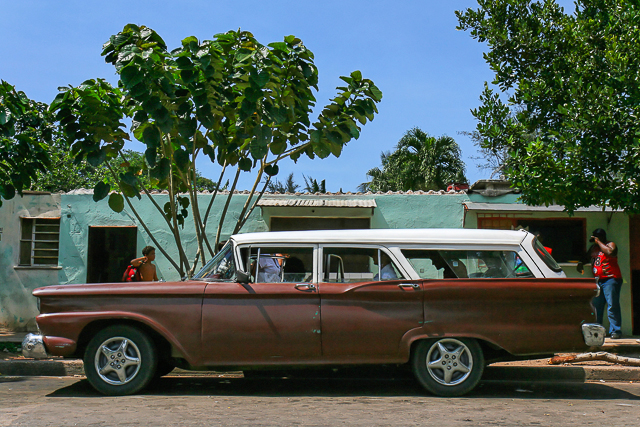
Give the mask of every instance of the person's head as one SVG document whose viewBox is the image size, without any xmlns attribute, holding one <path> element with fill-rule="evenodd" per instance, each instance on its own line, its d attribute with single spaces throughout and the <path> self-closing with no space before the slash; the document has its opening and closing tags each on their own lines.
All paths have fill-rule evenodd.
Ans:
<svg viewBox="0 0 640 427">
<path fill-rule="evenodd" d="M 153 261 L 155 258 L 155 248 L 151 246 L 147 246 L 143 248 L 142 252 L 143 256 L 146 256 L 149 261 Z"/>
<path fill-rule="evenodd" d="M 596 237 L 601 241 L 604 243 L 608 242 L 606 235 L 606 233 L 604 229 L 598 228 L 593 231 L 591 235 L 592 236 L 589 241 L 594 242 L 595 241 L 594 237 Z"/>
<path fill-rule="evenodd" d="M 436 253 L 434 253 L 431 258 L 431 261 L 434 267 L 439 270 L 444 268 L 448 266 L 447 265 L 445 261 L 440 254 Z"/>
</svg>

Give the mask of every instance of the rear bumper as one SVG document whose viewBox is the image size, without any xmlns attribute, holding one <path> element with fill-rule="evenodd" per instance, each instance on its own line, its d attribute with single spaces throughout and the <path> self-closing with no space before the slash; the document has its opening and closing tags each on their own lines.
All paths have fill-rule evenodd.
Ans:
<svg viewBox="0 0 640 427">
<path fill-rule="evenodd" d="M 22 353 L 24 357 L 29 358 L 41 359 L 50 357 L 47 353 L 44 343 L 42 335 L 38 335 L 29 333 L 27 334 L 22 343 Z"/>
<path fill-rule="evenodd" d="M 605 336 L 605 329 L 602 325 L 594 323 L 588 323 L 582 325 L 582 331 L 585 344 L 590 347 L 601 346 L 604 344 Z"/>
</svg>

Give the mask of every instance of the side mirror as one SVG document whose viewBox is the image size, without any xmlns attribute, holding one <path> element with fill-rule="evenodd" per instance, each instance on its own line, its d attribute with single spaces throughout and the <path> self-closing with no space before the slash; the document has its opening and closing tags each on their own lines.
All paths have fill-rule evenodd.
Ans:
<svg viewBox="0 0 640 427">
<path fill-rule="evenodd" d="M 236 272 L 236 278 L 237 282 L 242 284 L 246 284 L 250 283 L 250 275 L 242 271 L 238 270 Z"/>
</svg>

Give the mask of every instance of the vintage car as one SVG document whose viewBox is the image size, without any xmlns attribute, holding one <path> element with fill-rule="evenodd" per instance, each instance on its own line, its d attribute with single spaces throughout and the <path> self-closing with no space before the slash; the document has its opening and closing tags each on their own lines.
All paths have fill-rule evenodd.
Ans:
<svg viewBox="0 0 640 427">
<path fill-rule="evenodd" d="M 431 394 L 454 397 L 471 391 L 480 380 L 486 364 L 498 360 L 539 357 L 559 352 L 581 351 L 604 343 L 604 329 L 596 323 L 591 301 L 598 291 L 594 279 L 568 279 L 535 236 L 525 231 L 450 229 L 374 229 L 251 233 L 232 236 L 218 254 L 193 278 L 178 282 L 137 282 L 49 286 L 34 290 L 41 311 L 36 320 L 41 334 L 27 336 L 22 350 L 27 357 L 48 356 L 83 357 L 87 380 L 100 392 L 111 396 L 135 393 L 176 367 L 198 370 L 240 370 L 383 364 L 409 365 L 418 380 Z"/>
</svg>

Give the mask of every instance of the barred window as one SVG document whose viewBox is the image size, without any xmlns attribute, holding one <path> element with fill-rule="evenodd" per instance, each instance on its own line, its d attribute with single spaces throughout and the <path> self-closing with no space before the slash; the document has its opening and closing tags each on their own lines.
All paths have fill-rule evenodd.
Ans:
<svg viewBox="0 0 640 427">
<path fill-rule="evenodd" d="M 21 232 L 19 265 L 24 266 L 58 266 L 59 237 L 60 223 L 60 218 L 21 218 Z"/>
</svg>

